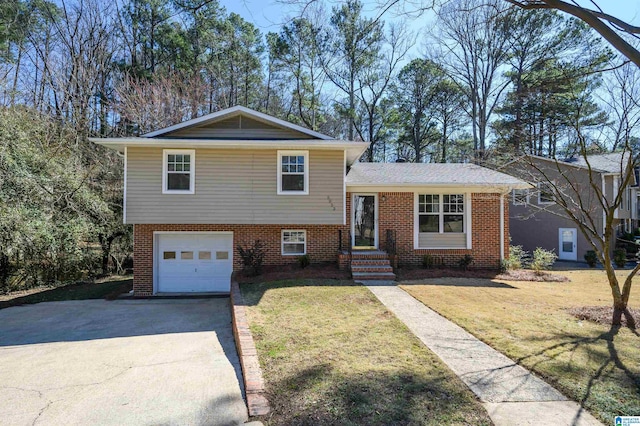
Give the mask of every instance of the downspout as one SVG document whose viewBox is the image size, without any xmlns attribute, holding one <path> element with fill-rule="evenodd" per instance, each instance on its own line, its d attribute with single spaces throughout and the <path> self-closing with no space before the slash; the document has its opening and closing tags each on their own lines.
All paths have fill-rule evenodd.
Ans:
<svg viewBox="0 0 640 426">
<path fill-rule="evenodd" d="M 504 224 L 505 220 L 504 215 L 504 193 L 501 193 L 500 196 L 500 257 L 501 265 L 505 258 L 504 236 Z"/>
<path fill-rule="evenodd" d="M 606 195 L 606 182 L 605 175 L 601 173 L 601 181 L 602 191 L 603 203 L 606 207 L 607 204 Z M 604 239 L 606 224 L 606 210 L 604 207 L 602 210 L 602 227 L 601 234 Z"/>
</svg>

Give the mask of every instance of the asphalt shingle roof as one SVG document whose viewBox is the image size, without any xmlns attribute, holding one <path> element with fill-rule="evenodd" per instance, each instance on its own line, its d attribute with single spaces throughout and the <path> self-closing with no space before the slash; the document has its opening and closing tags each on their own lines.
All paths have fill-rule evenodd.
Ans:
<svg viewBox="0 0 640 426">
<path fill-rule="evenodd" d="M 346 178 L 347 185 L 455 185 L 488 186 L 494 185 L 509 186 L 528 186 L 524 181 L 512 176 L 473 164 L 449 163 L 444 164 L 440 163 L 355 163 Z"/>
<path fill-rule="evenodd" d="M 591 168 L 610 173 L 620 173 L 624 155 L 627 161 L 628 152 L 615 152 L 615 153 L 592 155 L 587 156 Z M 570 161 L 571 164 L 575 164 L 586 167 L 587 164 L 584 157 L 580 156 L 574 161 Z M 626 162 L 624 165 L 626 170 Z"/>
</svg>

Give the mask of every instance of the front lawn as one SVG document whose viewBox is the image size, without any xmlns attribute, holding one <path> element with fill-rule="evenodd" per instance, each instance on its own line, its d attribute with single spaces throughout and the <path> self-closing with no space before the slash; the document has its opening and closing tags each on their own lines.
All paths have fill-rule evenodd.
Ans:
<svg viewBox="0 0 640 426">
<path fill-rule="evenodd" d="M 260 420 L 269 425 L 345 425 L 470 424 L 477 425 L 492 424 L 486 412 L 466 386 L 364 287 L 347 280 L 289 280 L 264 283 L 240 285 L 248 308 L 248 316 L 262 366 L 272 413 Z"/>
<path fill-rule="evenodd" d="M 587 306 L 611 305 L 611 297 L 604 270 L 560 271 L 572 282 L 523 282 L 481 279 L 466 279 L 454 278 L 425 280 L 418 284 L 406 284 L 401 287 L 426 305 L 460 325 L 477 337 L 521 364 L 544 377 L 569 397 L 581 403 L 602 421 L 609 425 L 615 415 L 640 415 L 640 334 L 625 327 L 619 330 L 589 321 L 579 320 L 568 312 L 569 308 Z M 631 307 L 640 307 L 640 288 L 632 290 Z M 636 281 L 635 286 L 640 287 L 640 279 Z"/>
<path fill-rule="evenodd" d="M 0 309 L 14 306 L 44 302 L 71 300 L 101 299 L 105 298 L 110 299 L 114 299 L 119 295 L 127 292 L 131 290 L 133 281 L 130 277 L 114 276 L 91 283 L 80 283 L 54 287 L 41 287 L 28 290 L 11 293 L 4 295 L 0 295 Z"/>
</svg>

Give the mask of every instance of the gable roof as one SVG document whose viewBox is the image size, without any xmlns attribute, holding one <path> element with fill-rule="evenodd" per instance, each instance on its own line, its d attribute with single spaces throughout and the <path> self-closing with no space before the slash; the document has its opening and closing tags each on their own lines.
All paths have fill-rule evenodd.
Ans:
<svg viewBox="0 0 640 426">
<path fill-rule="evenodd" d="M 426 185 L 431 186 L 505 186 L 515 188 L 529 188 L 531 185 L 515 177 L 480 166 L 474 164 L 458 163 L 354 163 L 346 178 L 347 185 L 372 186 Z"/>
<path fill-rule="evenodd" d="M 589 166 L 583 156 L 575 157 L 563 160 L 530 154 L 525 154 L 506 163 L 498 168 L 501 169 L 514 163 L 517 163 L 528 157 L 534 159 L 561 165 L 575 167 L 581 169 L 590 169 L 595 172 L 600 173 L 621 173 L 621 163 L 624 157 L 626 171 L 626 161 L 628 161 L 628 152 L 616 152 L 607 154 L 597 154 L 587 155 Z"/>
<path fill-rule="evenodd" d="M 572 161 L 566 161 L 570 164 L 574 164 L 587 167 L 587 160 L 592 169 L 596 169 L 608 173 L 620 173 L 626 169 L 629 152 L 617 152 L 606 154 L 588 155 L 586 160 L 581 156 Z"/>
<path fill-rule="evenodd" d="M 317 139 L 326 140 L 335 139 L 329 136 L 277 118 L 268 115 L 242 106 L 235 106 L 212 113 L 151 132 L 141 135 L 145 138 L 154 138 L 160 136 L 166 137 L 168 134 L 185 129 L 198 126 L 204 126 L 239 115 L 246 116 L 266 123 L 277 127 L 289 129 Z"/>
</svg>

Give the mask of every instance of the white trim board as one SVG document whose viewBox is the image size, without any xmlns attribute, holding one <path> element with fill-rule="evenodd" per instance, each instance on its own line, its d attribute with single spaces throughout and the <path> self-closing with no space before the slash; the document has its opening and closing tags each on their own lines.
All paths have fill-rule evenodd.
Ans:
<svg viewBox="0 0 640 426">
<path fill-rule="evenodd" d="M 455 195 L 455 193 L 450 192 L 436 191 L 431 190 L 430 192 L 418 191 L 414 193 L 413 201 L 414 205 L 413 224 L 413 246 L 414 250 L 451 250 L 472 249 L 472 217 L 473 213 L 472 206 L 472 200 L 471 193 L 462 191 L 460 191 L 456 194 L 461 194 L 464 196 L 464 226 L 466 242 L 466 247 L 419 247 L 419 195 Z M 442 205 L 443 200 L 440 198 L 440 205 Z M 444 232 L 439 232 L 438 235 L 445 234 Z"/>
<path fill-rule="evenodd" d="M 163 155 L 162 174 L 162 194 L 189 195 L 195 194 L 196 166 L 196 157 L 195 150 L 187 149 L 164 149 L 162 155 Z M 189 190 L 171 190 L 167 189 L 168 158 L 169 155 L 190 155 L 190 168 L 189 172 L 190 176 L 189 185 Z"/>
<path fill-rule="evenodd" d="M 303 127 L 242 106 L 238 105 L 200 117 L 173 125 L 168 127 L 144 134 L 142 137 L 151 138 L 176 131 L 182 129 L 217 121 L 237 115 L 245 115 L 263 122 L 271 124 L 277 127 L 283 127 L 289 129 L 320 139 L 333 139 L 332 137 Z"/>
</svg>

